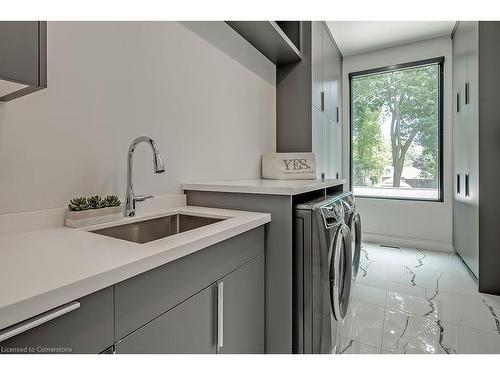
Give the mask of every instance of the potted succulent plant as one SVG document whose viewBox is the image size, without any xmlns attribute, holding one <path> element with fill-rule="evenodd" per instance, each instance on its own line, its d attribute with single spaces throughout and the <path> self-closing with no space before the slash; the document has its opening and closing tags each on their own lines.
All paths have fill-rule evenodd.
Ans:
<svg viewBox="0 0 500 375">
<path fill-rule="evenodd" d="M 78 197 L 71 200 L 68 205 L 68 209 L 66 213 L 66 226 L 73 227 L 80 227 L 102 223 L 121 219 L 123 215 L 121 207 L 121 203 L 118 197 L 114 195 L 107 195 L 104 199 L 98 195 L 94 195 L 88 198 L 82 197 Z"/>
</svg>

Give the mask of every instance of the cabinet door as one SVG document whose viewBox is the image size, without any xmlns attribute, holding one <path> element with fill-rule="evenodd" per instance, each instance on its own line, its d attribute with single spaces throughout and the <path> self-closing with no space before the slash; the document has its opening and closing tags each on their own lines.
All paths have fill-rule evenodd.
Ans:
<svg viewBox="0 0 500 375">
<path fill-rule="evenodd" d="M 333 147 L 332 139 L 333 135 L 332 132 L 336 129 L 333 129 L 334 122 L 325 114 L 323 114 L 322 123 L 323 130 L 322 135 L 322 153 L 323 171 L 325 174 L 325 178 L 331 178 L 334 172 L 335 168 L 332 151 L 333 151 Z"/>
<path fill-rule="evenodd" d="M 335 122 L 337 124 L 341 125 L 342 99 L 342 58 L 339 51 L 335 48 L 334 68 L 332 86 L 332 118 Z"/>
<path fill-rule="evenodd" d="M 318 178 L 320 178 L 322 173 L 324 172 L 323 165 L 323 114 L 320 110 L 313 106 L 312 109 L 312 151 L 315 155 L 316 163 L 316 169 Z"/>
<path fill-rule="evenodd" d="M 478 94 L 477 75 L 477 48 L 477 35 L 474 29 L 475 22 L 460 22 L 453 40 L 453 73 L 454 95 L 453 139 L 454 185 L 453 240 L 455 248 L 472 271 L 478 276 L 478 160 L 478 128 L 477 105 Z M 460 184 L 460 193 L 456 190 Z"/>
<path fill-rule="evenodd" d="M 218 299 L 218 309 L 222 308 L 222 315 L 218 314 L 218 325 L 218 353 L 264 353 L 264 253 L 253 260 L 229 274 L 218 282 L 219 290 L 222 290 L 222 297 Z"/>
<path fill-rule="evenodd" d="M 321 111 L 322 109 L 323 75 L 323 46 L 322 42 L 323 36 L 323 26 L 322 22 L 314 21 L 312 23 L 312 54 L 311 58 L 312 72 L 312 105 Z"/>
<path fill-rule="evenodd" d="M 342 178 L 342 127 L 334 122 L 332 124 L 332 166 L 332 173 L 331 178 Z"/>
<path fill-rule="evenodd" d="M 479 157 L 479 134 L 478 97 L 479 93 L 478 86 L 478 31 L 477 22 L 471 21 L 464 22 L 464 30 L 466 49 L 466 59 L 467 105 L 465 106 L 464 117 L 463 141 L 464 147 L 464 169 L 467 173 L 468 191 L 468 195 L 466 198 L 466 208 L 465 217 L 467 228 L 463 249 L 461 255 L 475 275 L 478 276 L 479 270 Z"/>
<path fill-rule="evenodd" d="M 0 353 L 16 352 L 23 353 L 49 353 L 98 354 L 112 345 L 114 340 L 113 301 L 113 287 L 108 287 L 79 299 L 73 302 L 54 309 L 13 326 L 0 331 L 0 337 L 14 330 L 21 331 L 26 327 L 31 326 L 32 328 L 0 342 Z M 35 325 L 43 320 L 43 324 Z"/>
<path fill-rule="evenodd" d="M 46 87 L 46 22 L 28 21 L 0 21 L 0 101 L 8 101 L 41 89 Z"/>
<path fill-rule="evenodd" d="M 211 285 L 157 318 L 118 342 L 115 346 L 116 353 L 125 353 L 178 354 L 216 354 L 216 285 Z"/>
<path fill-rule="evenodd" d="M 332 86 L 335 77 L 336 51 L 335 47 L 329 33 L 323 24 L 323 34 L 322 38 L 323 54 L 323 61 L 322 65 L 323 69 L 323 73 L 324 109 L 323 107 L 324 112 L 330 119 L 334 119 L 334 100 L 333 95 L 334 95 Z"/>
<path fill-rule="evenodd" d="M 2 56 L 2 63 L 0 66 L 0 77 L 16 82 L 34 85 L 38 85 L 38 26 L 38 22 L 34 21 L 5 21 L 0 23 L 0 56 Z"/>
</svg>

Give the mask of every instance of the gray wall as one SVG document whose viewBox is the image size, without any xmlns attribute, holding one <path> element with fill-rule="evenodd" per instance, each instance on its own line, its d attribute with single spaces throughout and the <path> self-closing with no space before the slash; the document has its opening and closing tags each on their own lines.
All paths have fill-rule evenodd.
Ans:
<svg viewBox="0 0 500 375">
<path fill-rule="evenodd" d="M 163 175 L 153 175 L 150 152 L 142 144 L 136 151 L 136 193 L 180 194 L 180 182 L 190 180 L 209 180 L 260 177 L 260 154 L 275 151 L 275 66 L 223 22 L 48 22 L 48 88 L 8 103 L 0 103 L 0 214 L 66 206 L 72 196 L 96 193 L 116 193 L 123 197 L 125 192 L 126 151 L 133 138 L 144 133 L 156 140 L 163 155 L 167 170 Z"/>
</svg>

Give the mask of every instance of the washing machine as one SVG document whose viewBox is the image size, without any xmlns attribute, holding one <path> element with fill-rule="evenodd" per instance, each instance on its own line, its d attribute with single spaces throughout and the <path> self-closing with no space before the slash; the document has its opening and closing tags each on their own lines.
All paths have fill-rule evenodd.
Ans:
<svg viewBox="0 0 500 375">
<path fill-rule="evenodd" d="M 344 204 L 340 197 L 318 198 L 306 203 L 296 205 L 294 209 L 293 283 L 293 353 L 334 353 L 337 340 L 337 331 L 338 325 L 346 316 L 350 299 L 352 276 L 352 265 L 351 238 L 349 229 L 345 222 Z"/>
<path fill-rule="evenodd" d="M 346 224 L 349 228 L 351 237 L 352 259 L 353 271 L 352 269 L 353 284 L 354 285 L 359 268 L 361 252 L 361 218 L 356 208 L 356 204 L 355 199 L 352 192 L 346 192 L 339 196 L 343 203 L 344 213 L 344 220 Z"/>
</svg>

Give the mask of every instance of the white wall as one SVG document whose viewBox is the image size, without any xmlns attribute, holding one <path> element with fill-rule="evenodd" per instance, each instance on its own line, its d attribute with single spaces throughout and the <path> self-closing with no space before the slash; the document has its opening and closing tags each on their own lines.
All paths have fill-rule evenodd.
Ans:
<svg viewBox="0 0 500 375">
<path fill-rule="evenodd" d="M 150 151 L 145 144 L 137 148 L 135 160 L 136 193 L 175 194 L 180 193 L 180 183 L 187 180 L 210 180 L 260 177 L 260 154 L 275 151 L 275 66 L 223 22 L 178 23 L 174 22 L 48 22 L 48 88 L 11 102 L 0 104 L 0 214 L 66 206 L 71 197 L 81 195 L 115 193 L 123 198 L 125 191 L 127 148 L 136 136 L 147 135 L 156 140 L 168 170 L 162 175 L 153 175 Z"/>
<path fill-rule="evenodd" d="M 401 46 L 345 57 L 343 63 L 343 82 L 344 124 L 348 125 L 350 116 L 349 109 L 349 73 L 396 64 L 443 56 L 445 57 L 444 72 L 444 202 L 425 202 L 362 198 L 357 199 L 359 210 L 361 214 L 364 239 L 396 245 L 419 246 L 424 248 L 447 251 L 452 251 L 452 139 L 452 45 L 450 37 L 443 37 Z M 349 171 L 349 126 L 344 126 L 344 171 Z"/>
</svg>

